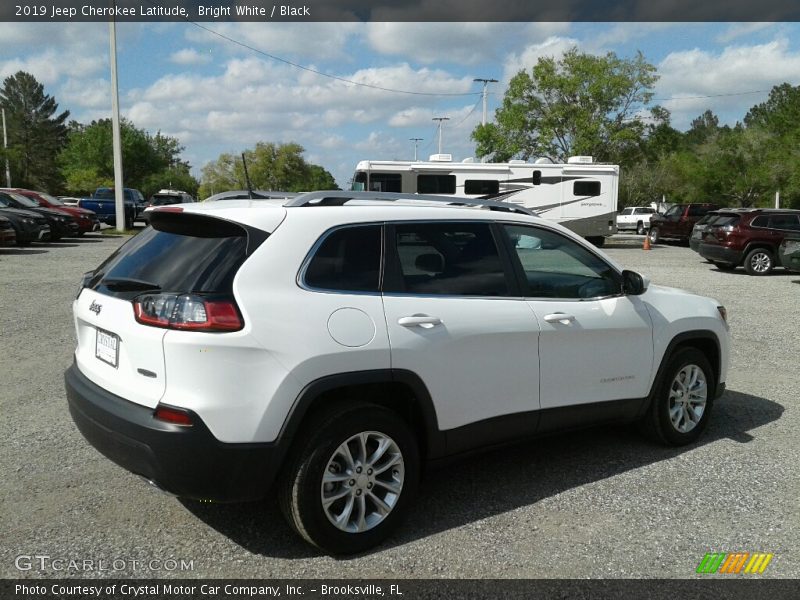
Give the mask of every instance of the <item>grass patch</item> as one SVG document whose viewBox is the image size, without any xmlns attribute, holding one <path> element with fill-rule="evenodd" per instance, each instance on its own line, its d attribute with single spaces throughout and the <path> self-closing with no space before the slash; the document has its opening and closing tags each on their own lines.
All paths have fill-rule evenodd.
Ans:
<svg viewBox="0 0 800 600">
<path fill-rule="evenodd" d="M 111 227 L 100 230 L 100 234 L 113 237 L 118 236 L 131 236 L 139 233 L 140 229 L 130 229 L 119 232 L 115 227 Z"/>
</svg>

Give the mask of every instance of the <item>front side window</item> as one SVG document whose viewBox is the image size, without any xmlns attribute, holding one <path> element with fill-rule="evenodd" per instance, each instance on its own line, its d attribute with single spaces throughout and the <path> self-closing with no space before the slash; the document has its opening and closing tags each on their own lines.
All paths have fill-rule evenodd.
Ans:
<svg viewBox="0 0 800 600">
<path fill-rule="evenodd" d="M 426 175 L 422 174 L 417 176 L 417 192 L 421 194 L 455 194 L 456 190 L 456 179 L 455 175 L 444 175 L 434 174 Z"/>
<path fill-rule="evenodd" d="M 402 192 L 402 176 L 398 173 L 370 173 L 369 180 L 370 191 L 399 193 Z"/>
<path fill-rule="evenodd" d="M 399 266 L 399 288 L 390 291 L 427 295 L 504 296 L 509 295 L 509 288 L 500 255 L 489 225 L 485 223 L 409 223 L 397 224 L 395 228 L 395 241 Z"/>
<path fill-rule="evenodd" d="M 505 225 L 504 229 L 513 247 L 522 269 L 527 287 L 525 296 L 542 298 L 584 299 L 616 295 L 621 293 L 621 282 L 619 276 L 611 266 L 599 257 L 574 241 L 551 231 L 531 226 Z"/>
<path fill-rule="evenodd" d="M 378 292 L 380 283 L 381 245 L 381 225 L 363 225 L 337 229 L 327 235 L 318 246 L 305 271 L 304 281 L 307 286 L 317 289 L 336 291 Z"/>
</svg>

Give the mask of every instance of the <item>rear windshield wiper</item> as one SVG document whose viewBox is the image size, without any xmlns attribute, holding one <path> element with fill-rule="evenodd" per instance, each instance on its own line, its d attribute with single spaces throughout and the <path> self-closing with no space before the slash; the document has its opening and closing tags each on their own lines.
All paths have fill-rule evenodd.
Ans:
<svg viewBox="0 0 800 600">
<path fill-rule="evenodd" d="M 157 291 L 161 289 L 161 287 L 154 283 L 131 278 L 105 278 L 100 283 L 110 289 L 122 291 L 152 290 Z"/>
</svg>

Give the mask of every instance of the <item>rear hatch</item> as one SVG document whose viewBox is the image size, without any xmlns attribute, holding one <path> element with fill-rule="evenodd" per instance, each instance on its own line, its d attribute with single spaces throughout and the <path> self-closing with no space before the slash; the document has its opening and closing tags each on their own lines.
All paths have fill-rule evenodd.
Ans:
<svg viewBox="0 0 800 600">
<path fill-rule="evenodd" d="M 740 222 L 741 215 L 734 213 L 720 213 L 714 219 L 707 223 L 706 229 L 703 233 L 703 240 L 705 243 L 718 244 L 724 243 Z"/>
<path fill-rule="evenodd" d="M 155 407 L 165 390 L 166 380 L 163 339 L 169 329 L 198 329 L 198 313 L 212 323 L 215 308 L 224 302 L 229 309 L 227 319 L 239 312 L 233 297 L 233 280 L 240 266 L 269 235 L 264 231 L 202 214 L 159 213 L 154 213 L 153 227 L 145 229 L 122 246 L 94 271 L 86 274 L 73 308 L 78 343 L 75 355 L 78 368 L 89 379 L 109 392 L 141 405 Z M 195 303 L 185 313 L 180 308 L 188 297 Z"/>
</svg>

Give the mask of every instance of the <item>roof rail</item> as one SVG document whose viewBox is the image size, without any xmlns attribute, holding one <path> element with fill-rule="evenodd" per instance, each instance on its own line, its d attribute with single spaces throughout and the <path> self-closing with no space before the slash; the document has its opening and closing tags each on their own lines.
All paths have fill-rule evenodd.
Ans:
<svg viewBox="0 0 800 600">
<path fill-rule="evenodd" d="M 536 212 L 520 206 L 508 203 L 491 200 L 453 196 L 428 195 L 385 192 L 351 191 L 315 191 L 298 195 L 285 204 L 286 207 L 342 206 L 353 200 L 360 200 L 386 202 L 405 201 L 433 202 L 453 206 L 467 206 L 484 207 L 495 211 L 510 212 L 532 216 L 538 216 Z"/>
</svg>

